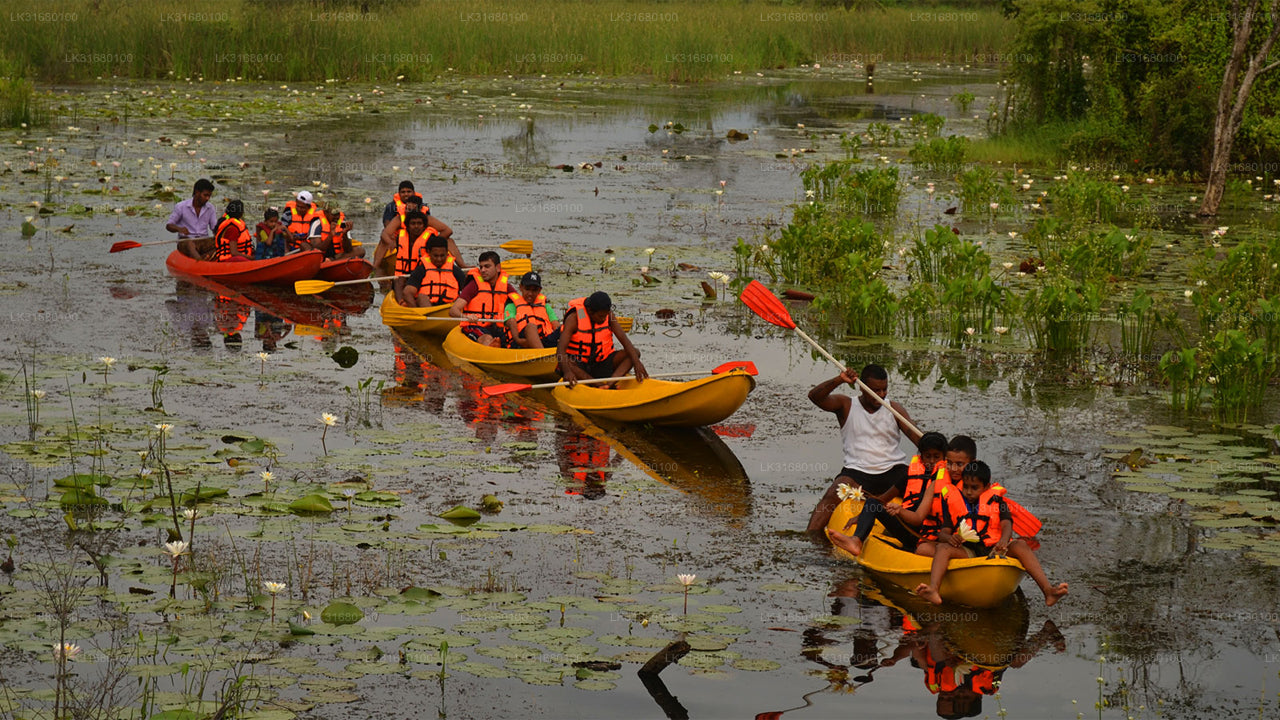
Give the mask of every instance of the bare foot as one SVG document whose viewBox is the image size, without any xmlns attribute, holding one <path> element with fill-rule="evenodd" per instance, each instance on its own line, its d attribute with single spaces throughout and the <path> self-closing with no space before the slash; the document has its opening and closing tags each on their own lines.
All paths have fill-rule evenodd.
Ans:
<svg viewBox="0 0 1280 720">
<path fill-rule="evenodd" d="M 926 583 L 921 583 L 914 590 L 915 594 L 923 598 L 936 605 L 942 605 L 943 601 L 938 591 L 934 589 Z"/>
<path fill-rule="evenodd" d="M 1045 598 L 1046 606 L 1052 606 L 1068 594 L 1068 583 L 1064 582 L 1052 587 L 1045 592 Z"/>
<path fill-rule="evenodd" d="M 833 544 L 838 547 L 845 550 L 855 557 L 860 556 L 863 546 L 861 540 L 854 536 L 849 536 L 834 530 L 830 530 L 829 535 Z"/>
</svg>

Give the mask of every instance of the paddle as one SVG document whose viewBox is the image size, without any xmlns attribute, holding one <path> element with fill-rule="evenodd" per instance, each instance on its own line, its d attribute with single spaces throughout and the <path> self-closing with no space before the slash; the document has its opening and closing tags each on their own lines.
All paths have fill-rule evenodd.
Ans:
<svg viewBox="0 0 1280 720">
<path fill-rule="evenodd" d="M 532 241 L 516 239 L 496 246 L 503 250 L 514 254 L 529 255 L 532 253 L 533 247 Z M 494 245 L 478 244 L 455 244 L 459 248 L 492 248 Z"/>
<path fill-rule="evenodd" d="M 533 389 L 539 389 L 568 386 L 568 381 L 534 384 L 523 384 L 515 383 L 487 386 L 482 389 L 487 396 L 494 396 Z M 742 370 L 751 375 L 758 375 L 758 371 L 753 363 L 749 361 L 738 361 L 723 364 L 713 369 L 710 374 L 721 374 L 736 370 Z M 703 374 L 705 371 L 686 371 L 680 372 L 650 375 L 650 379 L 685 376 Z M 576 381 L 576 384 L 595 384 L 615 382 L 622 378 L 611 377 L 590 379 Z"/>
<path fill-rule="evenodd" d="M 532 240 L 516 239 L 496 246 L 500 249 L 514 254 L 527 255 L 531 255 L 533 248 Z M 491 244 L 455 244 L 457 248 L 493 248 L 495 246 Z M 353 241 L 353 245 L 361 244 Z"/>
<path fill-rule="evenodd" d="M 393 276 L 382 276 L 343 281 L 302 280 L 295 282 L 295 293 L 299 295 L 306 295 L 322 293 L 334 287 L 339 286 L 369 283 L 398 278 L 409 277 L 405 275 L 395 275 Z"/>
<path fill-rule="evenodd" d="M 372 276 L 368 278 L 353 280 L 334 282 L 318 280 L 295 281 L 295 292 L 300 295 L 322 293 L 336 286 L 375 282 L 397 278 L 409 277 L 406 275 L 396 275 L 392 276 Z M 522 275 L 532 270 L 531 260 L 524 258 L 515 258 L 507 261 L 503 271 Z"/>
<path fill-rule="evenodd" d="M 838 367 L 842 372 L 846 370 L 845 366 L 796 325 L 785 305 L 759 281 L 753 280 L 741 291 L 740 298 L 745 305 L 764 320 L 774 325 L 792 330 L 816 349 L 829 361 Z M 870 389 L 861 379 L 857 377 L 856 382 L 857 386 L 887 409 L 902 423 L 917 435 L 922 434 L 920 430 L 888 402 Z"/>
<path fill-rule="evenodd" d="M 210 237 L 199 237 L 197 238 L 180 238 L 142 243 L 131 241 L 122 241 L 114 243 L 109 249 L 109 253 L 115 253 L 140 247 L 169 244 L 174 244 L 188 240 L 197 241 L 210 240 L 214 238 Z"/>
</svg>

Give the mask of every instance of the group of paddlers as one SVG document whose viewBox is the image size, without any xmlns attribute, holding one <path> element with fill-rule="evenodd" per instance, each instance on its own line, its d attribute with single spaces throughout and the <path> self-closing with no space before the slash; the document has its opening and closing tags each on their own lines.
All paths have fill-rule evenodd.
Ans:
<svg viewBox="0 0 1280 720">
<path fill-rule="evenodd" d="M 400 305 L 415 307 L 450 305 L 450 316 L 462 319 L 461 331 L 478 344 L 504 348 L 558 348 L 558 372 L 571 383 L 590 378 L 622 377 L 632 371 L 639 380 L 648 377 L 638 352 L 612 313 L 612 299 L 603 291 L 569 301 L 561 317 L 543 294 L 541 274 L 531 271 L 513 281 L 503 272 L 499 255 L 491 250 L 480 254 L 476 266 L 467 266 L 453 238 L 453 229 L 433 215 L 411 180 L 404 180 L 384 209 L 379 242 L 371 260 L 376 272 L 393 257 L 392 291 Z M 241 262 L 282 256 L 288 252 L 320 250 L 329 258 L 364 257 L 364 246 L 353 244 L 346 216 L 332 204 L 321 209 L 308 190 L 298 192 L 282 211 L 269 207 L 252 234 L 243 220 L 244 206 L 240 200 L 230 200 L 219 219 L 210 201 L 215 185 L 203 178 L 195 184 L 192 198 L 177 204 L 165 228 L 189 240 L 179 245 L 181 251 L 193 257 L 222 262 Z"/>
<path fill-rule="evenodd" d="M 943 602 L 938 590 L 951 559 L 1006 554 L 1018 560 L 1043 592 L 1047 605 L 1053 605 L 1068 593 L 1067 583 L 1050 584 L 1031 545 L 1014 533 L 1031 537 L 1039 528 L 1039 521 L 1025 508 L 1008 498 L 1004 488 L 992 482 L 990 466 L 978 460 L 976 442 L 961 434 L 949 439 L 937 432 L 919 433 L 900 404 L 886 400 L 889 376 L 882 366 L 869 364 L 859 373 L 850 370 L 813 388 L 808 397 L 815 405 L 837 415 L 844 448 L 844 467 L 810 516 L 809 531 L 817 534 L 827 527 L 834 509 L 845 497 L 861 495 L 865 500 L 861 512 L 841 529 L 828 529 L 832 543 L 858 557 L 877 520 L 907 551 L 932 558 L 930 581 L 915 588 L 917 594 L 938 605 Z M 856 384 L 860 378 L 865 387 L 856 400 L 833 392 L 840 384 Z M 899 446 L 904 434 L 917 448 L 917 454 L 909 459 Z"/>
</svg>

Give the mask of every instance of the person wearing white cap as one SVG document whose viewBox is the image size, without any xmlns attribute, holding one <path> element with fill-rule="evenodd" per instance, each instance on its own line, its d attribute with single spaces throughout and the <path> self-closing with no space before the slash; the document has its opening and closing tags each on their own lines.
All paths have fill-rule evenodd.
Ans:
<svg viewBox="0 0 1280 720">
<path fill-rule="evenodd" d="M 282 219 L 289 236 L 289 251 L 312 249 L 312 240 L 320 237 L 322 229 L 321 212 L 313 203 L 313 195 L 308 191 L 304 190 L 297 193 L 295 200 L 287 203 Z"/>
</svg>

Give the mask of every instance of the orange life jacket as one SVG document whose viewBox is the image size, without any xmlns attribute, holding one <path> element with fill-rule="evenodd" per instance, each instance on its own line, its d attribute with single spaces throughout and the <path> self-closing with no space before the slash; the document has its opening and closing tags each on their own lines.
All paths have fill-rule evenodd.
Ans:
<svg viewBox="0 0 1280 720">
<path fill-rule="evenodd" d="M 397 214 L 400 219 L 402 228 L 404 228 L 406 211 L 405 204 L 401 199 L 398 192 L 393 195 L 393 201 Z M 421 195 L 417 193 L 413 194 L 419 201 L 421 205 L 420 209 L 425 215 L 429 213 L 429 209 Z"/>
<path fill-rule="evenodd" d="M 925 651 L 925 684 L 932 694 L 955 691 L 959 686 L 955 677 L 957 669 L 945 662 L 938 662 L 933 659 L 931 651 L 926 646 Z"/>
<path fill-rule="evenodd" d="M 346 222 L 345 213 L 339 212 L 338 225 L 338 230 L 333 233 L 332 240 L 332 256 L 336 256 L 345 252 L 344 243 L 348 228 Z M 327 214 L 321 213 L 320 216 L 322 237 L 330 232 L 331 223 L 328 219 Z"/>
<path fill-rule="evenodd" d="M 590 316 L 585 307 L 585 298 L 578 298 L 569 303 L 569 312 L 577 312 L 577 329 L 568 342 L 566 351 L 569 356 L 581 362 L 598 362 L 607 359 L 613 352 L 614 339 L 608 319 L 601 325 L 593 326 Z"/>
<path fill-rule="evenodd" d="M 937 463 L 932 471 L 926 468 L 921 457 L 917 454 L 911 459 L 908 471 L 906 488 L 903 493 L 902 504 L 905 509 L 914 511 L 919 508 L 929 482 L 934 482 L 934 490 L 935 496 L 949 481 L 944 460 Z"/>
<path fill-rule="evenodd" d="M 979 496 L 976 509 L 971 511 L 959 489 L 948 493 L 946 498 L 953 531 L 957 528 L 962 520 L 968 520 L 974 531 L 978 534 L 980 543 L 990 547 L 998 543 L 1002 535 L 1000 515 L 1005 489 L 993 483 Z"/>
<path fill-rule="evenodd" d="M 421 234 L 415 238 L 410 238 L 404 225 L 402 225 L 398 233 L 395 275 L 409 275 L 419 261 L 426 257 L 426 244 L 430 238 L 438 234 L 436 230 L 428 228 Z"/>
<path fill-rule="evenodd" d="M 300 236 L 304 238 L 310 236 L 312 220 L 324 216 L 314 204 L 310 204 L 308 210 L 304 213 L 299 210 L 296 201 L 289 201 L 286 205 L 286 210 L 289 214 L 290 221 L 287 227 L 289 235 L 289 250 L 297 250 L 302 244 L 296 237 Z"/>
<path fill-rule="evenodd" d="M 464 313 L 476 315 L 484 319 L 501 319 L 510 291 L 509 279 L 504 272 L 500 273 L 493 283 L 485 283 L 477 266 L 467 273 L 472 279 L 477 289 L 477 293 L 467 304 L 464 308 Z M 464 322 L 462 327 L 482 327 L 489 324 L 470 323 Z"/>
<path fill-rule="evenodd" d="M 512 292 L 509 296 L 511 302 L 516 306 L 516 329 L 518 334 L 523 334 L 526 325 L 531 322 L 536 323 L 539 336 L 544 338 L 551 334 L 554 326 L 546 309 L 546 296 L 540 292 L 533 303 L 527 303 L 520 292 Z"/>
<path fill-rule="evenodd" d="M 233 257 L 232 248 L 238 248 L 241 253 L 250 258 L 253 256 L 252 237 L 243 221 L 224 214 L 215 233 L 215 260 L 223 261 Z"/>
<path fill-rule="evenodd" d="M 984 668 L 972 672 L 965 676 L 964 680 L 967 685 L 975 692 L 986 695 L 993 695 L 995 691 L 995 676 L 992 670 Z"/>
<path fill-rule="evenodd" d="M 450 304 L 456 300 L 460 289 L 454 271 L 455 264 L 453 256 L 448 256 L 443 266 L 438 267 L 433 264 L 428 257 L 423 257 L 421 263 L 425 269 L 425 274 L 419 292 L 419 297 L 428 297 L 433 305 Z"/>
</svg>

